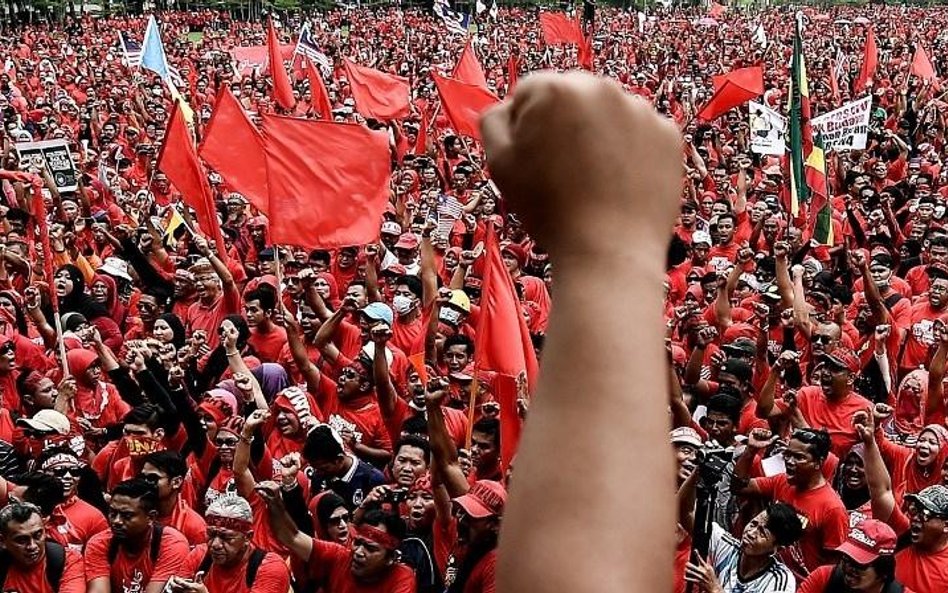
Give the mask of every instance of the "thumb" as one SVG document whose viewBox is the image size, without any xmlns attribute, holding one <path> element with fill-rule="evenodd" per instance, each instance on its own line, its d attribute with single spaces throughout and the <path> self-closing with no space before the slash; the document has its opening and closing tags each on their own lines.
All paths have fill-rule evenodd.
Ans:
<svg viewBox="0 0 948 593">
<path fill-rule="evenodd" d="M 506 162 L 511 151 L 512 143 L 512 102 L 508 100 L 486 111 L 482 116 L 480 122 L 481 133 L 489 164 L 493 170 L 500 164 Z"/>
</svg>

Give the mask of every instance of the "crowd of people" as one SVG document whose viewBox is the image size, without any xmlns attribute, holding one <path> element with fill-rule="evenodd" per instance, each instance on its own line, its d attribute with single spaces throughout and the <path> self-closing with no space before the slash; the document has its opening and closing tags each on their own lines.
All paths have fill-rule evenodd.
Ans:
<svg viewBox="0 0 948 593">
<path fill-rule="evenodd" d="M 392 195 L 374 243 L 313 251 L 269 241 L 269 220 L 210 170 L 226 254 L 199 231 L 182 195 L 155 166 L 173 104 L 167 85 L 149 71 L 128 64 L 119 36 L 141 40 L 146 17 L 90 18 L 11 32 L 0 48 L 0 113 L 3 123 L 0 283 L 0 591 L 24 593 L 414 592 L 493 592 L 499 533 L 514 467 L 501 456 L 501 427 L 530 416 L 529 395 L 522 392 L 514 419 L 502 414 L 494 375 L 475 366 L 486 241 L 496 233 L 537 357 L 543 359 L 554 284 L 553 263 L 490 178 L 480 141 L 455 134 L 430 75 L 451 71 L 468 43 L 482 66 L 487 87 L 501 99 L 530 71 L 575 69 L 580 58 L 576 46 L 545 46 L 535 10 L 503 8 L 495 18 L 482 13 L 469 36 L 452 33 L 430 12 L 339 9 L 308 18 L 315 44 L 337 67 L 323 73 L 334 119 L 391 130 Z M 759 62 L 765 68 L 763 101 L 779 111 L 786 104 L 794 17 L 789 11 L 640 13 L 602 8 L 584 26 L 593 50 L 593 68 L 677 123 L 684 137 L 680 212 L 668 251 L 664 309 L 672 447 L 678 464 L 675 590 L 715 592 L 948 592 L 948 433 L 944 385 L 948 349 L 948 183 L 945 97 L 938 83 L 909 76 L 914 46 L 924 44 L 938 72 L 948 72 L 947 10 L 876 7 L 807 12 L 804 44 L 814 116 L 869 93 L 872 107 L 868 147 L 827 155 L 834 232 L 831 246 L 816 242 L 812 214 L 791 215 L 787 161 L 752 152 L 746 106 L 708 123 L 694 116 L 714 92 L 712 76 Z M 266 28 L 213 12 L 168 12 L 158 15 L 168 59 L 185 83 L 179 89 L 195 113 L 194 134 L 200 141 L 221 90 L 228 87 L 253 120 L 268 112 L 323 119 L 303 70 L 290 63 L 296 106 L 287 112 L 272 102 L 269 75 L 234 62 L 230 49 L 266 44 Z M 409 78 L 412 114 L 395 122 L 365 121 L 348 85 L 341 58 Z M 18 159 L 17 143 L 65 139 L 80 177 L 76 191 L 60 190 L 52 174 Z M 879 45 L 879 64 L 868 90 L 854 92 L 869 26 Z M 607 243 L 622 242 L 627 231 L 607 208 L 589 217 Z M 594 249 L 577 240 L 569 257 L 595 269 Z M 281 22 L 282 41 L 292 45 L 300 20 Z M 446 223 L 440 204 L 450 197 L 459 208 Z"/>
</svg>

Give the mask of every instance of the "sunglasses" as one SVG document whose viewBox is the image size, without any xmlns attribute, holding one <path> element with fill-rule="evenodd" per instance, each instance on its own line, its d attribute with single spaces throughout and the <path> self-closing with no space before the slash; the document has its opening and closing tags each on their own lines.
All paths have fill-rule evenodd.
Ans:
<svg viewBox="0 0 948 593">
<path fill-rule="evenodd" d="M 811 337 L 811 343 L 817 343 L 828 344 L 832 341 L 832 337 L 828 335 L 814 334 Z"/>
<path fill-rule="evenodd" d="M 345 513 L 336 517 L 330 517 L 328 521 L 329 524 L 347 524 L 351 518 L 349 513 Z"/>
<path fill-rule="evenodd" d="M 65 466 L 61 467 L 57 467 L 46 470 L 48 473 L 56 477 L 60 477 L 61 478 L 67 476 L 79 477 L 80 475 L 81 467 L 77 466 Z"/>
<path fill-rule="evenodd" d="M 215 444 L 219 447 L 236 447 L 239 441 L 238 439 L 215 439 Z"/>
</svg>

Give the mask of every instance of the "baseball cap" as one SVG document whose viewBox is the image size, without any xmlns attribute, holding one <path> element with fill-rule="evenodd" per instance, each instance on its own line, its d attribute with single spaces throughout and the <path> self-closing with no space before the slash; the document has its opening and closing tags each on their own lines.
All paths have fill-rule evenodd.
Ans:
<svg viewBox="0 0 948 593">
<path fill-rule="evenodd" d="M 384 322 L 391 326 L 393 325 L 394 315 L 392 309 L 386 304 L 379 302 L 371 302 L 362 309 L 363 314 L 370 319 Z"/>
<path fill-rule="evenodd" d="M 712 243 L 711 237 L 709 233 L 705 231 L 695 231 L 692 235 L 692 244 L 704 243 L 710 246 Z"/>
<path fill-rule="evenodd" d="M 845 348 L 837 348 L 830 354 L 823 354 L 824 361 L 837 368 L 847 370 L 852 373 L 858 372 L 861 367 L 859 359 L 853 352 Z"/>
<path fill-rule="evenodd" d="M 730 343 L 722 345 L 722 350 L 729 355 L 735 355 L 739 356 L 744 355 L 755 355 L 757 350 L 755 341 L 746 337 L 740 337 Z"/>
<path fill-rule="evenodd" d="M 30 418 L 21 418 L 17 420 L 17 425 L 28 427 L 41 432 L 48 433 L 53 432 L 62 435 L 67 435 L 70 430 L 70 423 L 67 417 L 63 414 L 57 411 L 50 409 L 45 409 L 37 412 Z"/>
<path fill-rule="evenodd" d="M 403 233 L 393 247 L 395 249 L 406 249 L 411 250 L 416 249 L 419 245 L 419 240 L 416 234 L 410 233 Z"/>
<path fill-rule="evenodd" d="M 402 228 L 400 224 L 396 222 L 392 221 L 384 221 L 381 226 L 381 234 L 394 235 L 402 235 Z"/>
<path fill-rule="evenodd" d="M 765 299 L 769 299 L 775 301 L 780 301 L 781 297 L 778 286 L 775 284 L 771 284 L 763 291 L 762 296 Z"/>
<path fill-rule="evenodd" d="M 890 526 L 881 521 L 873 519 L 864 519 L 851 529 L 844 543 L 835 549 L 841 552 L 859 564 L 864 565 L 870 564 L 880 557 L 894 554 L 897 541 L 897 536 Z"/>
<path fill-rule="evenodd" d="M 500 482 L 489 480 L 477 480 L 466 494 L 453 499 L 454 503 L 461 507 L 469 517 L 477 519 L 493 516 L 501 516 L 506 502 L 506 490 Z"/>
<path fill-rule="evenodd" d="M 939 484 L 927 487 L 916 494 L 909 494 L 905 496 L 905 500 L 914 502 L 931 512 L 943 518 L 948 518 L 948 487 Z"/>
<path fill-rule="evenodd" d="M 700 448 L 704 445 L 699 434 L 694 428 L 683 426 L 674 429 L 670 431 L 670 442 L 673 444 L 686 444 L 694 446 L 696 448 Z"/>
</svg>

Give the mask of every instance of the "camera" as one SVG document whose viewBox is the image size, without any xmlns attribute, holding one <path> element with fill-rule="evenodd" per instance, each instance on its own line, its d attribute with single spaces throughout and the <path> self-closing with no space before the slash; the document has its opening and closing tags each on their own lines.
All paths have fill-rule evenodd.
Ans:
<svg viewBox="0 0 948 593">
<path fill-rule="evenodd" d="M 408 488 L 394 488 L 389 490 L 386 496 L 385 501 L 394 504 L 399 504 L 407 500 L 408 496 Z"/>
</svg>

